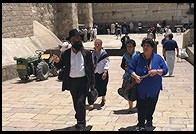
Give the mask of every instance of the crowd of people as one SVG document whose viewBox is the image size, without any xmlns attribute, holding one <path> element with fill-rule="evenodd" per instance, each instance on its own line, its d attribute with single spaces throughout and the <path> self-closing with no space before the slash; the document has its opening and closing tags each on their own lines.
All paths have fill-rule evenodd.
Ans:
<svg viewBox="0 0 196 134">
<path fill-rule="evenodd" d="M 86 28 L 85 26 L 79 27 L 78 31 L 80 35 L 81 39 L 82 42 L 93 41 L 96 39 L 97 35 L 98 26 L 96 25 L 92 26 L 94 27 L 90 27 Z"/>
<path fill-rule="evenodd" d="M 137 106 L 133 107 L 133 101 L 128 100 L 128 110 L 131 112 L 137 112 L 138 118 L 138 122 L 135 131 L 146 131 L 147 127 L 153 127 L 153 116 L 156 106 L 158 99 L 159 94 L 162 89 L 162 77 L 168 73 L 170 74 L 167 76 L 173 76 L 175 56 L 179 56 L 178 46 L 175 40 L 173 40 L 173 33 L 165 33 L 164 38 L 161 42 L 163 49 L 163 58 L 153 50 L 155 45 L 156 45 L 155 38 L 153 38 L 153 33 L 150 37 L 147 33 L 147 37 L 141 40 L 141 46 L 144 50 L 141 52 L 135 50 L 136 44 L 135 40 L 131 39 L 128 35 L 125 29 L 125 37 L 122 38 L 123 46 L 121 46 L 127 50 L 122 57 L 122 61 L 120 66 L 125 72 L 123 75 L 123 83 L 128 77 L 132 77 L 137 83 L 137 87 L 136 94 L 137 94 L 136 105 Z M 66 38 L 66 47 L 62 51 L 59 57 L 57 55 L 53 55 L 53 59 L 57 68 L 64 70 L 61 76 L 62 84 L 62 91 L 69 90 L 72 97 L 74 110 L 75 110 L 75 117 L 77 121 L 75 128 L 79 131 L 86 131 L 86 98 L 90 88 L 96 88 L 98 92 L 98 97 L 101 97 L 100 107 L 106 105 L 106 99 L 107 87 L 109 79 L 109 69 L 110 59 L 108 54 L 102 46 L 103 42 L 100 38 L 93 38 L 94 44 L 94 50 L 91 51 L 84 48 L 82 39 L 80 31 L 76 29 L 69 30 L 69 37 Z M 94 104 L 89 105 L 89 111 L 94 110 Z"/>
</svg>

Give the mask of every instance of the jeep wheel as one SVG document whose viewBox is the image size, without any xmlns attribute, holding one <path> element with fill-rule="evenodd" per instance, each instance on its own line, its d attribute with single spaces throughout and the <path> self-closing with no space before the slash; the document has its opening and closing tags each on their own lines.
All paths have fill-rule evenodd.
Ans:
<svg viewBox="0 0 196 134">
<path fill-rule="evenodd" d="M 49 68 L 48 64 L 44 61 L 43 61 L 38 64 L 36 69 L 37 79 L 41 80 L 45 80 L 48 79 L 49 75 Z"/>
</svg>

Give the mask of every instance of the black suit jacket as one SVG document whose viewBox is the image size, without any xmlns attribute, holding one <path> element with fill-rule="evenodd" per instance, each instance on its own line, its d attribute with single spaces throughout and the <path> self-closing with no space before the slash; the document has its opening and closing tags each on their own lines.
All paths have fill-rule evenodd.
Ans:
<svg viewBox="0 0 196 134">
<path fill-rule="evenodd" d="M 54 64 L 56 67 L 60 69 L 60 68 L 64 68 L 65 71 L 64 72 L 62 86 L 62 91 L 69 90 L 70 90 L 70 76 L 69 78 L 70 70 L 70 64 L 71 48 L 65 51 L 61 54 L 60 60 L 59 62 Z M 92 55 L 90 51 L 83 48 L 81 51 L 82 54 L 84 59 L 84 64 L 85 72 L 87 79 L 87 88 L 89 89 L 90 86 L 95 84 L 94 68 L 92 59 Z"/>
</svg>

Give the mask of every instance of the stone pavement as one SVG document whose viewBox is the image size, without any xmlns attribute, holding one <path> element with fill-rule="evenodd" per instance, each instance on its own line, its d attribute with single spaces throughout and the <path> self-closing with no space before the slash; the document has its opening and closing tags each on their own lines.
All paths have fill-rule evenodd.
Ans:
<svg viewBox="0 0 196 134">
<path fill-rule="evenodd" d="M 36 81 L 32 75 L 32 79 L 26 83 L 21 83 L 19 78 L 8 80 L 2 83 L 2 131 L 74 131 L 73 126 L 76 122 L 74 117 L 75 113 L 73 109 L 72 100 L 69 91 L 61 92 L 61 85 L 62 83 L 57 80 L 57 77 L 49 77 L 49 79 L 44 81 Z M 179 59 L 178 61 L 176 60 L 174 72 L 175 77 L 163 77 L 163 89 L 160 94 L 156 109 L 154 115 L 153 123 L 154 123 L 153 131 L 194 131 L 194 84 L 193 80 L 194 76 L 194 68 L 191 64 L 184 60 Z M 131 114 L 127 114 L 128 102 L 117 94 L 117 89 L 121 86 L 123 71 L 120 67 L 122 56 L 111 56 L 108 88 L 106 98 L 106 105 L 100 109 L 99 104 L 102 98 L 98 98 L 95 104 L 95 109 L 89 112 L 87 104 L 87 125 L 90 131 L 131 131 L 137 123 L 137 113 Z M 98 38 L 102 39 L 104 44 L 103 48 L 120 48 L 120 39 L 116 40 L 115 35 L 98 35 Z M 129 34 L 130 37 L 136 40 L 137 45 L 136 50 L 142 51 L 140 44 L 141 44 L 141 39 L 147 35 L 145 34 Z M 178 43 L 179 47 L 181 47 L 182 41 L 182 36 L 174 34 L 174 38 Z M 93 48 L 93 42 L 88 42 L 83 44 L 87 48 Z M 158 48 L 158 53 L 161 54 L 162 45 L 159 43 Z M 162 38 L 162 35 L 158 35 L 157 40 L 160 42 Z"/>
</svg>

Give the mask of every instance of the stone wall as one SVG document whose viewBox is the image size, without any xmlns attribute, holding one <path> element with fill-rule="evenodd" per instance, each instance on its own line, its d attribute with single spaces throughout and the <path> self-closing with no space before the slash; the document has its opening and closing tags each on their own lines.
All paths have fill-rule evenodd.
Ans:
<svg viewBox="0 0 196 134">
<path fill-rule="evenodd" d="M 93 22 L 92 7 L 92 3 L 79 3 L 78 6 L 78 19 L 80 24 L 84 24 L 86 28 L 87 27 L 93 27 Z"/>
<path fill-rule="evenodd" d="M 17 38 L 31 36 L 33 35 L 33 21 L 32 4 L 30 3 L 2 3 L 2 37 L 5 38 Z"/>
<path fill-rule="evenodd" d="M 92 4 L 90 3 L 79 3 L 81 4 L 73 3 L 2 3 L 2 37 L 5 38 L 18 38 L 29 37 L 33 35 L 33 21 L 35 20 L 39 22 L 50 30 L 61 40 L 63 36 L 64 37 L 68 36 L 68 32 L 70 29 L 77 28 L 79 23 L 84 23 L 87 27 L 93 25 L 92 10 Z"/>
<path fill-rule="evenodd" d="M 92 27 L 94 23 L 100 24 L 101 23 L 124 22 L 124 21 L 129 22 L 131 21 L 136 24 L 138 21 L 142 21 L 146 25 L 151 25 L 156 22 L 166 20 L 167 24 L 174 23 L 180 23 L 183 18 L 186 17 L 194 24 L 194 15 L 188 15 L 187 13 L 189 10 L 189 5 L 184 3 L 179 4 L 173 3 L 2 3 L 2 38 L 14 38 L 29 37 L 33 35 L 33 20 L 38 21 L 54 33 L 60 40 L 63 37 L 68 36 L 68 31 L 73 28 L 78 28 L 78 24 L 85 24 L 86 27 Z"/>
<path fill-rule="evenodd" d="M 142 21 L 146 25 L 152 25 L 152 23 L 156 23 L 157 21 L 161 22 L 165 19 L 168 24 L 177 23 L 181 23 L 182 19 L 186 17 L 192 22 L 194 22 L 194 15 L 188 15 L 187 12 L 189 11 L 189 7 L 188 3 L 183 3 L 179 4 L 175 3 L 93 3 L 93 15 L 94 23 L 109 23 L 116 22 L 121 23 L 125 21 L 128 22 L 138 23 L 138 21 Z"/>
</svg>

